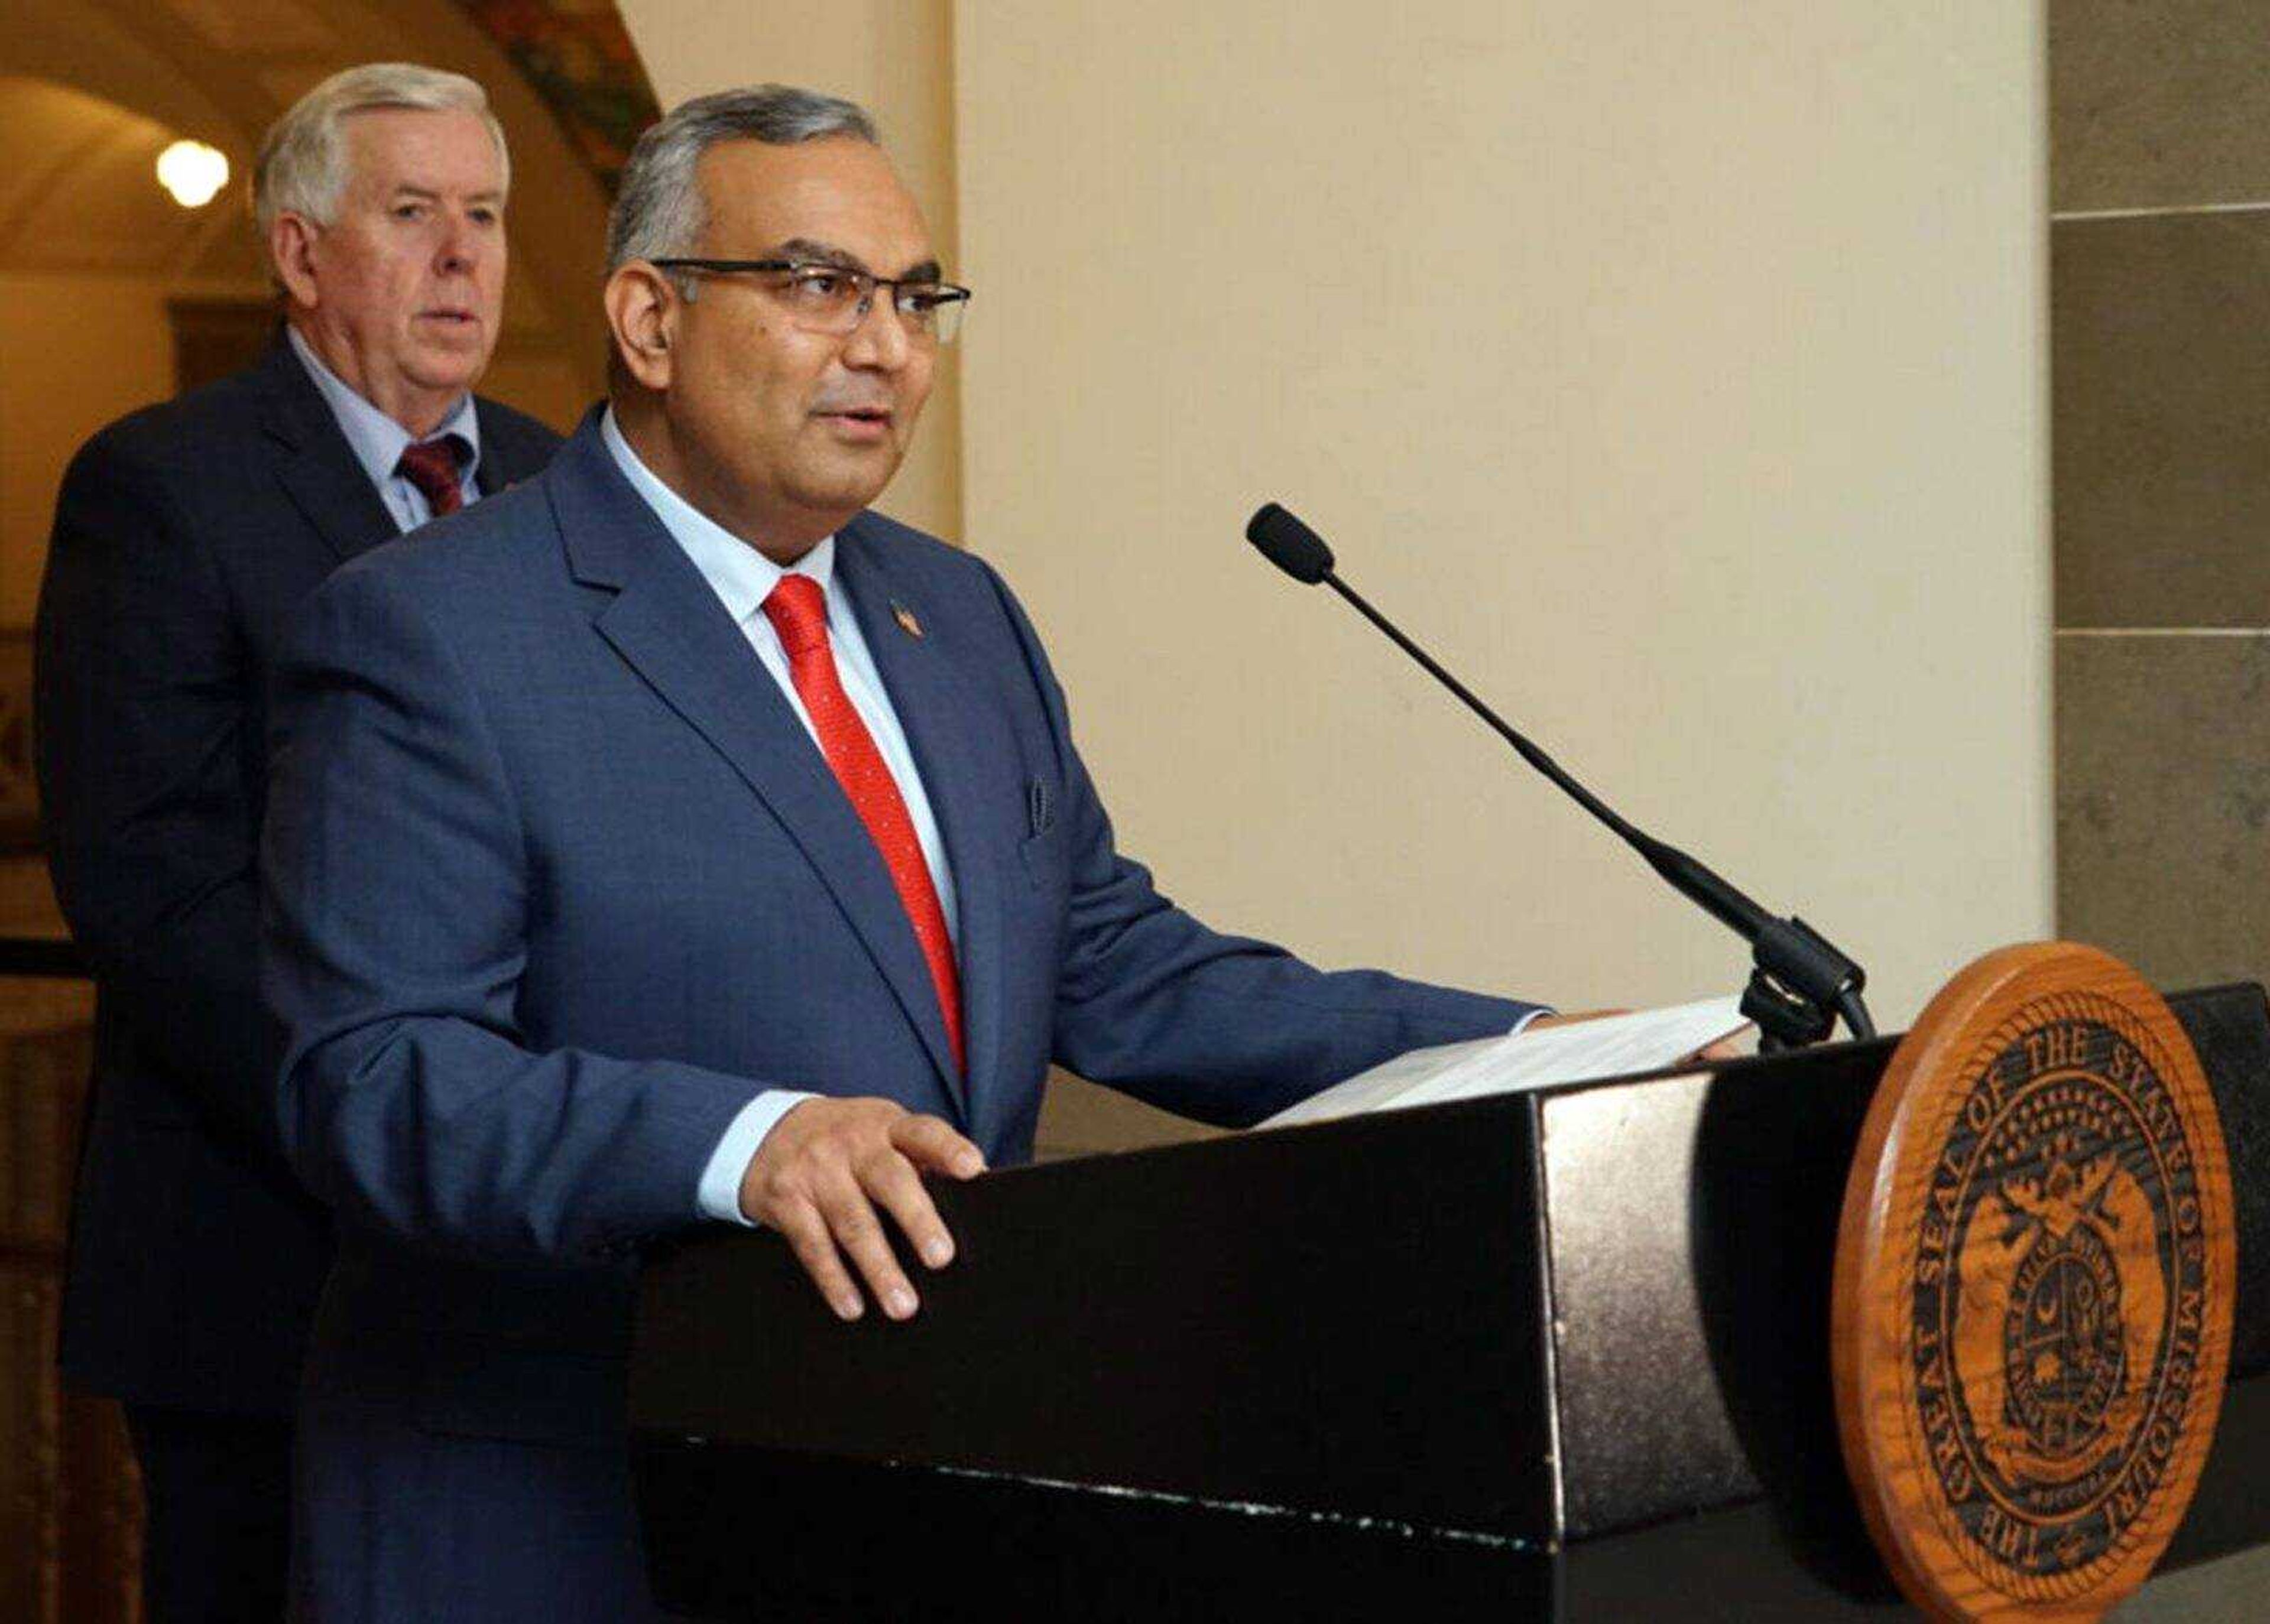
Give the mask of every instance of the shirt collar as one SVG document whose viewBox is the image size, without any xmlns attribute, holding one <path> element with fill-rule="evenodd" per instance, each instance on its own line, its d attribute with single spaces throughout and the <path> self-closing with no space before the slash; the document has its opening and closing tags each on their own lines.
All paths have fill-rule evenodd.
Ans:
<svg viewBox="0 0 2270 1624">
<path fill-rule="evenodd" d="M 330 370 L 295 327 L 286 323 L 286 338 L 334 415 L 367 476 L 382 489 L 396 477 L 401 453 L 413 438 L 400 424 L 369 402 Z M 470 453 L 461 467 L 461 480 L 472 481 L 479 462 L 480 451 L 478 417 L 471 392 L 464 394 L 427 438 L 455 434 L 466 442 Z"/>
<path fill-rule="evenodd" d="M 825 591 L 831 587 L 835 536 L 825 538 L 792 565 L 783 568 L 692 506 L 648 468 L 621 433 L 610 406 L 601 416 L 601 438 L 621 471 L 653 510 L 739 625 L 758 611 L 783 575 L 793 573 L 815 579 Z"/>
</svg>

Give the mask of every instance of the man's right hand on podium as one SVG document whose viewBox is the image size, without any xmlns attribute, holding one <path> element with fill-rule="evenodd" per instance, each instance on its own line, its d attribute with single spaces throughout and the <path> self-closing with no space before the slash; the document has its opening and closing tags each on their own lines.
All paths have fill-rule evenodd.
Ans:
<svg viewBox="0 0 2270 1624">
<path fill-rule="evenodd" d="M 888 1100 L 814 1098 L 794 1106 L 772 1127 L 743 1175 L 738 1201 L 746 1217 L 781 1232 L 833 1310 L 847 1322 L 864 1313 L 864 1299 L 845 1263 L 846 1254 L 887 1316 L 902 1321 L 916 1313 L 919 1300 L 891 1248 L 878 1206 L 890 1214 L 929 1269 L 943 1268 L 953 1257 L 953 1242 L 921 1180 L 924 1169 L 966 1180 L 985 1170 L 979 1148 L 939 1118 L 913 1114 Z"/>
</svg>

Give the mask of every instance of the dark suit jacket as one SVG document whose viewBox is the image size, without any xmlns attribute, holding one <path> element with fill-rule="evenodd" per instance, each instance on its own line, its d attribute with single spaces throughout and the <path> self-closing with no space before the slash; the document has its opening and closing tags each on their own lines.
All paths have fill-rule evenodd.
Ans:
<svg viewBox="0 0 2270 1624">
<path fill-rule="evenodd" d="M 256 850 L 265 795 L 265 683 L 286 615 L 340 562 L 396 534 L 394 523 L 304 368 L 281 336 L 249 370 L 111 425 L 82 448 L 63 479 L 39 612 L 35 692 L 38 764 L 49 860 L 66 919 L 94 965 L 99 990 L 93 1093 L 76 1198 L 62 1331 L 61 1363 L 73 1383 L 135 1401 L 286 1413 L 326 1252 L 325 1223 L 277 1151 L 271 1092 L 273 1051 L 257 992 Z M 485 495 L 540 469 L 560 440 L 525 414 L 481 401 L 478 483 Z"/>
<path fill-rule="evenodd" d="M 523 1531 L 558 1524 L 561 1495 L 619 1474 L 632 1262 L 638 1242 L 695 1221 L 697 1181 L 728 1121 L 767 1086 L 886 1096 L 957 1123 L 998 1167 L 1027 1159 L 1050 1060 L 1192 1117 L 1243 1124 L 1402 1049 L 1506 1030 L 1528 1006 L 1361 971 L 1324 974 L 1267 944 L 1217 934 L 1168 902 L 1116 848 L 1039 641 L 985 562 L 872 514 L 840 531 L 836 561 L 936 810 L 958 894 L 968 1074 L 956 1072 L 922 954 L 879 854 L 791 708 L 694 567 L 623 478 L 589 420 L 542 477 L 344 568 L 311 598 L 278 669 L 273 787 L 265 849 L 269 996 L 289 1032 L 280 1105 L 291 1155 L 341 1223 L 341 1257 L 318 1323 L 308 1390 L 334 1423 L 311 1428 L 312 1569 L 327 1596 L 441 1597 L 489 1572 L 549 1595 L 578 1558 L 555 1543 L 530 1561 Z M 419 1434 L 455 1461 L 456 1494 L 420 1494 Z M 589 1445 L 582 1476 L 558 1448 L 468 1453 L 467 1437 Z M 628 1506 L 584 1533 L 631 1545 Z"/>
</svg>

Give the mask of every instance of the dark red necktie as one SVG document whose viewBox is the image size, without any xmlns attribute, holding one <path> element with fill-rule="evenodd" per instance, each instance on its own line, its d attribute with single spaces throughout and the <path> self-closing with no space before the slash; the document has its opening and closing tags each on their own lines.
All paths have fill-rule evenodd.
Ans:
<svg viewBox="0 0 2270 1624">
<path fill-rule="evenodd" d="M 441 517 L 458 511 L 463 505 L 461 471 L 465 443 L 459 436 L 452 434 L 408 444 L 402 452 L 395 471 L 407 479 L 424 495 L 433 517 Z"/>
<path fill-rule="evenodd" d="M 883 857 L 930 969 L 957 1070 L 966 1070 L 961 999 L 953 950 L 942 908 L 914 826 L 890 770 L 840 681 L 828 634 L 824 589 L 810 576 L 784 575 L 762 604 L 790 661 L 791 679 L 817 732 L 825 757 Z"/>
</svg>

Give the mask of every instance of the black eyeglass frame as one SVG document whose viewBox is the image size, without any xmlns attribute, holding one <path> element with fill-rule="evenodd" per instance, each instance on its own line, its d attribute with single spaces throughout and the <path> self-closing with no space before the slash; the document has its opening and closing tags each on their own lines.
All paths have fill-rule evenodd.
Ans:
<svg viewBox="0 0 2270 1624">
<path fill-rule="evenodd" d="M 660 270 L 723 273 L 794 274 L 807 271 L 823 271 L 849 279 L 855 286 L 864 284 L 851 326 L 842 330 L 852 332 L 869 316 L 877 290 L 889 287 L 893 309 L 903 318 L 909 314 L 899 307 L 900 293 L 908 288 L 924 290 L 936 299 L 932 308 L 950 305 L 967 305 L 973 296 L 969 288 L 934 278 L 884 278 L 866 271 L 827 261 L 776 259 L 751 260 L 674 256 L 647 261 Z M 940 344 L 951 341 L 942 334 L 938 337 Z"/>
</svg>

